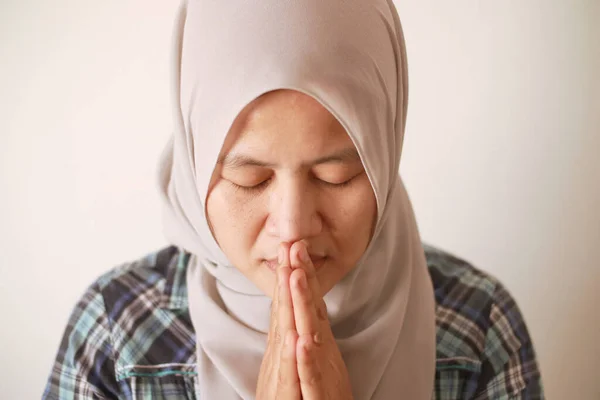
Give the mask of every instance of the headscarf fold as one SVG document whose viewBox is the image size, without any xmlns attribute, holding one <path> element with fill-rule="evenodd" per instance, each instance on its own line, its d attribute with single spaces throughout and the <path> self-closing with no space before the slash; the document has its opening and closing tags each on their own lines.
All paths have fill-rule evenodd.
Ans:
<svg viewBox="0 0 600 400">
<path fill-rule="evenodd" d="M 212 235 L 206 219 L 205 204 L 211 176 L 227 133 L 238 113 L 261 94 L 280 89 L 297 90 L 314 98 L 343 125 L 359 152 L 377 200 L 377 222 L 369 246 L 355 267 L 325 295 L 329 320 L 350 377 L 354 399 L 431 399 L 435 369 L 435 317 L 433 292 L 412 207 L 398 172 L 405 126 L 408 94 L 406 51 L 399 19 L 392 0 L 183 0 L 175 24 L 172 64 L 174 134 L 162 157 L 160 167 L 160 189 L 164 202 L 164 228 L 169 241 L 192 254 L 187 273 L 190 314 L 196 334 L 200 399 L 254 399 L 259 370 L 266 347 L 271 300 L 229 262 Z"/>
</svg>

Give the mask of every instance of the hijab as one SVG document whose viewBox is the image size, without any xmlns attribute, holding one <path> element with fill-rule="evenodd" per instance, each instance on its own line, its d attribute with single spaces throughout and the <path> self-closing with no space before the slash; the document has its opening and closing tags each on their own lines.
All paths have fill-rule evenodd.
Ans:
<svg viewBox="0 0 600 400">
<path fill-rule="evenodd" d="M 411 203 L 398 172 L 406 120 L 408 90 L 406 51 L 400 22 L 392 0 L 183 0 L 175 24 L 172 59 L 172 85 L 174 132 L 160 162 L 160 190 L 164 203 L 164 230 L 169 241 L 191 254 L 187 272 L 189 310 L 197 341 L 198 396 L 205 399 L 254 399 L 260 366 L 266 349 L 271 300 L 229 262 L 212 235 L 206 218 L 205 205 L 211 177 L 228 131 L 241 109 L 263 94 L 278 89 L 297 90 L 314 98 L 340 121 L 357 148 L 377 200 L 377 222 L 369 245 L 356 266 L 324 296 L 330 324 L 349 373 L 354 399 L 431 399 L 435 369 L 435 319 L 433 291 Z"/>
</svg>

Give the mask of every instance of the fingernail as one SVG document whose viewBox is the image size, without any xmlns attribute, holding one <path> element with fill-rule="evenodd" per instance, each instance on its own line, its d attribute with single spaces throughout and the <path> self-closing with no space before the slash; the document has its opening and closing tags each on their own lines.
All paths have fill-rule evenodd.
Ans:
<svg viewBox="0 0 600 400">
<path fill-rule="evenodd" d="M 320 332 L 318 332 L 313 336 L 313 340 L 315 344 L 321 344 L 322 342 L 322 336 Z"/>
<path fill-rule="evenodd" d="M 300 250 L 299 253 L 300 259 L 305 263 L 311 262 L 310 261 L 310 260 L 307 249 L 305 245 L 302 245 Z"/>
<path fill-rule="evenodd" d="M 310 349 L 308 344 L 306 343 L 305 342 L 302 346 L 303 350 L 305 355 L 308 356 L 310 352 Z"/>
<path fill-rule="evenodd" d="M 300 288 L 305 289 L 307 288 L 307 284 L 306 277 L 303 273 L 298 280 L 298 286 L 299 284 Z"/>
</svg>

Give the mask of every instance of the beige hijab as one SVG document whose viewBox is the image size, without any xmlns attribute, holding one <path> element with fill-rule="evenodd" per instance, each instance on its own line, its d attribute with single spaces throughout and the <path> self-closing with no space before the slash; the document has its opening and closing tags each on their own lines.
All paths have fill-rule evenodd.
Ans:
<svg viewBox="0 0 600 400">
<path fill-rule="evenodd" d="M 371 243 L 357 265 L 325 297 L 332 328 L 349 373 L 355 399 L 431 399 L 433 386 L 435 359 L 435 320 L 433 292 L 411 204 L 398 173 L 407 109 L 407 69 L 404 39 L 397 13 L 391 0 L 191 0 L 183 2 L 176 22 L 173 59 L 173 86 L 175 132 L 161 162 L 160 185 L 165 205 L 165 229 L 168 240 L 192 254 L 187 275 L 191 319 L 197 336 L 198 391 L 201 399 L 254 399 L 260 364 L 265 351 L 269 319 L 270 300 L 229 262 L 210 232 L 205 215 L 205 202 L 211 175 L 228 130 L 238 113 L 250 102 L 266 92 L 282 88 L 298 90 L 315 98 L 341 122 L 357 147 L 376 196 L 378 209 L 376 228 Z"/>
</svg>

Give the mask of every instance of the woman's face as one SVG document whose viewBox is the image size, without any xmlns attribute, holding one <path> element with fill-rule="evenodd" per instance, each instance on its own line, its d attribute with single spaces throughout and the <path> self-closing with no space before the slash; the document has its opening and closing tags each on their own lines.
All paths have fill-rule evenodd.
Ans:
<svg viewBox="0 0 600 400">
<path fill-rule="evenodd" d="M 292 90 L 278 90 L 261 96 L 249 105 L 239 114 L 226 139 L 212 177 L 207 199 L 207 214 L 214 236 L 225 255 L 239 270 L 268 296 L 272 296 L 276 281 L 277 250 L 280 243 L 304 240 L 317 271 L 317 276 L 324 295 L 353 268 L 366 249 L 372 233 L 377 213 L 375 196 L 356 149 L 346 131 L 330 113 L 310 96 Z"/>
</svg>

